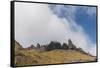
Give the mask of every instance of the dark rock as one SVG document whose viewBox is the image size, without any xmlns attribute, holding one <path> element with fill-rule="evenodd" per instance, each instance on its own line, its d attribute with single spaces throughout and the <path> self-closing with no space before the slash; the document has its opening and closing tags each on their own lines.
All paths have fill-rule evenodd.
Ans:
<svg viewBox="0 0 100 68">
<path fill-rule="evenodd" d="M 27 49 L 32 49 L 36 47 L 32 44 L 30 47 L 26 48 Z"/>
<path fill-rule="evenodd" d="M 37 44 L 37 48 L 40 48 L 41 47 L 39 43 Z"/>
<path fill-rule="evenodd" d="M 63 49 L 67 50 L 69 48 L 67 44 L 65 43 L 63 43 L 62 48 Z"/>
<path fill-rule="evenodd" d="M 70 38 L 68 41 L 68 48 L 74 50 L 72 49 L 76 49 L 76 47 L 72 42 Z"/>
<path fill-rule="evenodd" d="M 51 41 L 51 42 L 46 48 L 46 50 L 50 51 L 51 50 L 57 49 L 61 49 L 61 44 L 58 42 Z"/>
<path fill-rule="evenodd" d="M 34 48 L 35 48 L 35 46 L 33 44 L 29 47 Z"/>
</svg>

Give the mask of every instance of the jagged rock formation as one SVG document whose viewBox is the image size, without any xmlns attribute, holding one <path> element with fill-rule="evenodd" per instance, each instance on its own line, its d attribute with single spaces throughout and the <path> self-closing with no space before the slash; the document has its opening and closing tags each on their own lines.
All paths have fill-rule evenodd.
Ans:
<svg viewBox="0 0 100 68">
<path fill-rule="evenodd" d="M 76 47 L 72 42 L 70 38 L 68 41 L 68 48 L 71 49 L 76 49 Z"/>
<path fill-rule="evenodd" d="M 71 50 L 76 50 L 77 48 L 72 42 L 69 38 L 68 43 L 67 45 L 67 43 L 63 43 L 63 44 L 62 46 L 59 42 L 51 41 L 51 43 L 47 45 L 46 50 L 50 51 L 51 50 L 58 49 Z"/>
<path fill-rule="evenodd" d="M 31 49 L 36 48 L 33 44 L 31 46 L 26 49 Z"/>
<path fill-rule="evenodd" d="M 62 46 L 59 42 L 55 42 L 53 41 L 46 45 L 42 45 L 38 44 L 38 48 L 36 47 L 34 47 L 34 45 L 29 46 L 31 47 L 27 47 L 30 49 L 24 48 L 19 44 L 19 43 L 15 41 L 15 57 L 14 55 L 15 60 L 14 62 L 15 66 L 20 66 L 29 65 L 33 65 L 48 64 L 52 64 L 63 63 L 67 63 L 78 62 L 97 61 L 97 60 L 96 56 L 92 56 L 85 52 L 80 48 L 76 48 L 74 44 L 73 44 L 71 40 L 67 43 L 69 44 L 63 43 Z M 71 45 L 70 47 L 68 46 Z"/>
<path fill-rule="evenodd" d="M 37 44 L 37 48 L 40 48 L 41 47 L 39 43 Z"/>
<path fill-rule="evenodd" d="M 29 48 L 28 46 L 28 49 L 34 49 L 32 48 L 37 49 L 39 49 L 41 51 L 46 51 L 44 50 L 48 51 L 56 49 L 71 50 L 77 50 L 83 52 L 84 52 L 81 48 L 77 48 L 72 42 L 70 38 L 68 41 L 68 45 L 67 43 L 64 43 L 61 45 L 62 44 L 56 41 L 52 41 L 48 44 L 44 45 L 40 45 L 38 42 L 35 48 L 34 44 L 33 46 L 32 44 Z"/>
<path fill-rule="evenodd" d="M 33 49 L 37 50 L 37 49 L 42 52 L 43 51 L 49 51 L 57 49 L 68 50 L 75 50 L 80 52 L 84 54 L 90 55 L 90 54 L 85 52 L 82 48 L 77 48 L 73 43 L 71 40 L 71 39 L 68 40 L 68 44 L 66 43 L 64 43 L 61 45 L 62 44 L 56 41 L 51 41 L 49 44 L 45 45 L 40 45 L 38 42 L 36 47 L 32 44 L 30 47 L 24 48 L 17 42 L 15 40 L 15 46 L 16 44 L 15 48 L 15 52 L 16 51 L 23 49 L 28 49 L 29 50 Z"/>
<path fill-rule="evenodd" d="M 69 50 L 69 46 L 65 43 L 63 43 L 62 48 L 63 49 L 67 50 L 68 48 Z"/>
<path fill-rule="evenodd" d="M 49 44 L 45 45 L 40 45 L 38 42 L 36 46 L 34 46 L 33 44 L 29 47 L 25 49 L 37 49 L 41 51 L 50 51 L 56 49 L 69 50 L 75 50 L 79 51 L 83 53 L 87 53 L 85 52 L 84 51 L 82 48 L 77 48 L 72 42 L 70 38 L 68 41 L 68 45 L 67 43 L 64 43 L 61 45 L 62 44 L 56 41 L 51 41 Z M 15 45 L 18 45 L 14 48 L 17 48 L 14 50 L 18 49 L 22 49 L 22 47 L 21 45 L 20 47 L 18 42 L 15 42 Z"/>
<path fill-rule="evenodd" d="M 51 41 L 51 42 L 46 48 L 47 52 L 48 51 L 56 49 L 61 49 L 61 44 L 58 42 Z"/>
</svg>

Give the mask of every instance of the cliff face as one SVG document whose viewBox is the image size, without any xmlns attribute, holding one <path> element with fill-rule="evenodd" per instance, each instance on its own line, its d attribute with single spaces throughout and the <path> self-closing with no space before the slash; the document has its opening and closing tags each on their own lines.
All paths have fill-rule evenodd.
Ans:
<svg viewBox="0 0 100 68">
<path fill-rule="evenodd" d="M 72 42 L 71 44 L 69 43 L 71 45 L 73 45 L 69 48 L 68 44 L 65 43 L 61 46 L 61 44 L 57 42 L 52 41 L 52 42 L 47 45 L 48 46 L 43 45 L 42 47 L 40 44 L 38 48 L 33 45 L 31 45 L 31 46 L 27 48 L 23 48 L 18 42 L 15 42 L 15 65 L 17 66 L 30 65 L 34 65 L 49 64 L 65 63 L 80 62 L 85 62 L 92 61 L 96 61 L 96 57 L 95 56 L 91 56 L 91 55 L 85 52 L 80 48 L 76 48 L 74 44 Z M 50 48 L 49 50 L 47 49 Z M 57 46 L 58 45 L 60 46 Z"/>
</svg>

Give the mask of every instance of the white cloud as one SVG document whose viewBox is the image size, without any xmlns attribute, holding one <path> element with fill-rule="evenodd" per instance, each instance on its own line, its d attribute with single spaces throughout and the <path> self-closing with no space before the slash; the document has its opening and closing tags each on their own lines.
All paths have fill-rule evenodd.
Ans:
<svg viewBox="0 0 100 68">
<path fill-rule="evenodd" d="M 51 42 L 49 41 L 58 41 L 62 43 L 62 42 L 66 42 L 67 44 L 67 40 L 70 38 L 77 47 L 80 47 L 84 49 L 85 51 L 90 52 L 90 53 L 95 55 L 95 53 L 93 53 L 96 48 L 92 47 L 93 48 L 87 49 L 91 46 L 88 45 L 93 45 L 81 26 L 76 24 L 73 20 L 70 22 L 66 19 L 63 18 L 63 19 L 58 18 L 56 15 L 52 14 L 51 10 L 49 9 L 47 4 L 41 4 L 25 3 L 15 3 L 15 40 L 19 42 L 23 47 L 27 47 L 31 45 L 32 44 L 36 45 L 38 43 L 43 44 L 47 44 Z M 72 30 L 72 27 L 74 27 L 77 31 Z"/>
</svg>

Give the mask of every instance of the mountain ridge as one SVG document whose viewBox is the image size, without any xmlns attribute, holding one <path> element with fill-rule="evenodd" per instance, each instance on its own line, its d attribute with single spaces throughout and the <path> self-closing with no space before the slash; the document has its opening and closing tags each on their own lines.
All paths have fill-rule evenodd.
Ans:
<svg viewBox="0 0 100 68">
<path fill-rule="evenodd" d="M 96 61 L 96 56 L 93 56 L 87 53 L 82 50 L 80 49 L 82 48 L 78 48 L 70 41 L 71 43 L 69 44 L 73 46 L 69 48 L 66 43 L 62 43 L 64 44 L 61 46 L 59 45 L 62 45 L 58 42 L 51 41 L 48 45 L 43 45 L 42 47 L 39 43 L 37 47 L 36 47 L 33 45 L 29 46 L 31 47 L 23 48 L 16 40 L 15 42 L 15 64 L 16 66 L 29 65 L 35 65 L 46 64 L 50 64 L 65 63 L 80 62 Z M 58 45 L 60 46 L 57 46 Z"/>
</svg>

